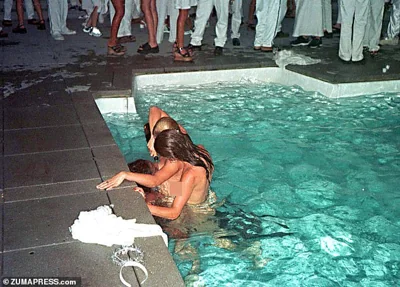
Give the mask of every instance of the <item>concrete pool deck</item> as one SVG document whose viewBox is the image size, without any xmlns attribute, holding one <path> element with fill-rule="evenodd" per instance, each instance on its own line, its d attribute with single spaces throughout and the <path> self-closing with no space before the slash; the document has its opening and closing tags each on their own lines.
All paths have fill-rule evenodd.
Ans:
<svg viewBox="0 0 400 287">
<path fill-rule="evenodd" d="M 68 229 L 81 211 L 112 203 L 116 214 L 125 218 L 136 218 L 138 223 L 155 223 L 140 196 L 131 191 L 132 186 L 126 185 L 107 193 L 97 191 L 95 185 L 122 169 L 127 169 L 125 160 L 115 143 L 94 101 L 94 97 L 127 96 L 131 94 L 133 75 L 180 72 L 277 67 L 270 54 L 253 51 L 252 42 L 255 32 L 242 27 L 241 48 L 233 47 L 229 38 L 222 57 L 213 57 L 213 29 L 209 28 L 206 32 L 203 52 L 197 52 L 194 63 L 172 63 L 171 43 L 165 38 L 159 55 L 145 57 L 136 53 L 138 45 L 146 42 L 146 31 L 134 25 L 132 30 L 138 42 L 126 44 L 128 51 L 126 56 L 119 58 L 106 57 L 106 38 L 109 33 L 108 22 L 99 26 L 104 34 L 104 38 L 93 38 L 82 32 L 78 11 L 72 11 L 69 16 L 69 28 L 79 31 L 77 35 L 67 36 L 65 41 L 57 42 L 47 32 L 39 31 L 29 25 L 27 35 L 12 34 L 9 28 L 4 29 L 10 36 L 0 40 L 1 88 L 0 113 L 2 146 L 0 176 L 0 190 L 2 197 L 0 217 L 2 222 L 0 240 L 1 276 L 57 276 L 82 277 L 82 286 L 122 286 L 119 280 L 119 267 L 111 262 L 112 248 L 91 244 L 84 244 L 72 239 Z M 346 65 L 340 62 L 337 56 L 339 38 L 337 34 L 331 39 L 325 39 L 320 49 L 292 48 L 295 52 L 322 60 L 320 64 L 306 66 L 287 66 L 288 70 L 333 84 L 345 83 L 400 80 L 400 46 L 383 47 L 378 56 L 373 58 L 366 54 L 366 65 Z M 139 239 L 135 241 L 145 252 L 145 265 L 149 272 L 149 279 L 142 286 L 184 286 L 183 281 L 161 238 Z M 143 277 L 141 270 L 124 270 L 124 277 L 134 286 L 138 286 Z M 291 49 L 289 43 L 292 38 L 277 39 L 276 44 L 283 49 Z M 290 32 L 294 19 L 285 18 L 283 31 Z M 390 64 L 390 69 L 384 74 L 381 69 Z"/>
</svg>

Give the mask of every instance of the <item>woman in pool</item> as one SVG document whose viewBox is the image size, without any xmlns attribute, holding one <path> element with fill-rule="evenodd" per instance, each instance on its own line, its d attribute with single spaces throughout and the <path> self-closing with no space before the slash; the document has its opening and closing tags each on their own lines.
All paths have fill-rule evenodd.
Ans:
<svg viewBox="0 0 400 287">
<path fill-rule="evenodd" d="M 97 188 L 108 190 L 118 186 L 125 180 L 134 181 L 141 185 L 152 188 L 168 181 L 170 196 L 175 196 L 170 206 L 165 207 L 148 204 L 149 209 L 152 214 L 159 217 L 170 219 L 175 219 L 179 217 L 183 208 L 186 204 L 191 205 L 197 205 L 206 201 L 208 197 L 208 193 L 214 167 L 212 160 L 207 151 L 197 146 L 186 136 L 176 130 L 165 130 L 156 137 L 154 143 L 154 148 L 164 165 L 153 175 L 137 173 L 127 172 L 122 171 L 110 179 L 98 185 Z"/>
</svg>

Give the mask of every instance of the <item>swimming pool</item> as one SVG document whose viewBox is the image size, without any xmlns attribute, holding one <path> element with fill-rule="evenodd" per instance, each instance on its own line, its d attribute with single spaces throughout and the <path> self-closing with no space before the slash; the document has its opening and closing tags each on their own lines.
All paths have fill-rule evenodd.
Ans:
<svg viewBox="0 0 400 287">
<path fill-rule="evenodd" d="M 400 140 L 400 96 L 396 94 L 377 94 L 351 98 L 331 99 L 314 92 L 307 92 L 298 87 L 273 84 L 230 83 L 184 87 L 176 86 L 141 89 L 135 98 L 137 114 L 104 114 L 105 119 L 127 162 L 140 158 L 149 158 L 142 129 L 150 105 L 156 105 L 164 109 L 187 129 L 195 143 L 202 143 L 210 152 L 216 165 L 211 187 L 225 203 L 211 221 L 216 232 L 204 233 L 192 227 L 186 228 L 191 234 L 189 239 L 171 239 L 170 250 L 187 285 L 206 286 L 397 286 L 400 279 L 400 201 L 399 190 L 400 166 L 399 144 Z"/>
</svg>

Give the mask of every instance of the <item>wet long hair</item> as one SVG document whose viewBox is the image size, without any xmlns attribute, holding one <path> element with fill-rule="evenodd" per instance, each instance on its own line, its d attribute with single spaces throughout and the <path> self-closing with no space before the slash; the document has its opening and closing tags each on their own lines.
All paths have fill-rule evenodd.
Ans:
<svg viewBox="0 0 400 287">
<path fill-rule="evenodd" d="M 214 165 L 211 158 L 210 154 L 203 148 L 196 146 L 190 139 L 190 138 L 184 135 L 180 131 L 173 129 L 162 131 L 155 139 L 154 147 L 156 151 L 159 155 L 169 159 L 176 159 L 187 162 L 194 166 L 198 166 L 203 167 L 206 171 L 207 178 L 209 182 L 211 181 L 212 173 L 214 169 Z"/>
</svg>

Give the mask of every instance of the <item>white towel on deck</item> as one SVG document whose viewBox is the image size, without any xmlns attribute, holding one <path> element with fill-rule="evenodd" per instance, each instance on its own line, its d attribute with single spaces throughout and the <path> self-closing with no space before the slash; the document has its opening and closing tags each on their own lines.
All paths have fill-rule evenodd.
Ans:
<svg viewBox="0 0 400 287">
<path fill-rule="evenodd" d="M 108 246 L 117 245 L 130 245 L 134 243 L 135 237 L 143 237 L 162 236 L 162 237 L 167 247 L 168 245 L 168 239 L 166 234 L 162 230 L 160 226 L 156 224 L 138 224 L 135 219 L 126 220 L 113 214 L 111 208 L 105 205 L 91 211 L 82 211 L 69 229 L 73 238 L 86 243 L 95 243 Z"/>
</svg>

